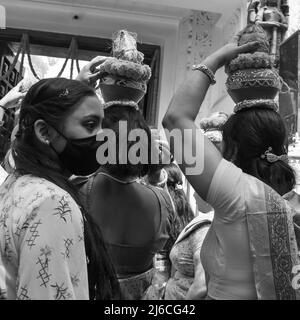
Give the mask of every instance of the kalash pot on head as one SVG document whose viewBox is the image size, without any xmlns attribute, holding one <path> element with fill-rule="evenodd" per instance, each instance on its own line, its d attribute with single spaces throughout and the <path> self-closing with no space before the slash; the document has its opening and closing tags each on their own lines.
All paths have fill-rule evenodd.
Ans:
<svg viewBox="0 0 300 320">
<path fill-rule="evenodd" d="M 282 80 L 274 66 L 274 59 L 270 54 L 270 47 L 267 35 L 263 28 L 255 24 L 250 24 L 238 34 L 238 45 L 240 46 L 249 42 L 258 41 L 260 44 L 256 51 L 252 53 L 240 54 L 227 65 L 225 70 L 228 75 L 228 78 L 226 84 L 228 93 L 236 104 L 235 112 L 245 108 L 262 106 L 271 108 L 278 111 L 278 106 L 274 100 L 282 86 Z"/>
<path fill-rule="evenodd" d="M 113 104 L 131 104 L 137 106 L 138 102 L 143 98 L 147 90 L 147 83 L 151 76 L 151 68 L 147 65 L 143 64 L 144 56 L 142 53 L 137 50 L 136 35 L 125 30 L 118 31 L 113 40 L 112 57 L 110 57 L 100 66 L 99 73 L 99 86 L 106 106 Z"/>
</svg>

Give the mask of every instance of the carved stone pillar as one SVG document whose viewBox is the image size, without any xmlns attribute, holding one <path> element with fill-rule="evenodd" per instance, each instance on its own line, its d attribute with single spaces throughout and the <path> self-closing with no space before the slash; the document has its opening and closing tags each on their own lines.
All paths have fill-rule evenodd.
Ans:
<svg viewBox="0 0 300 320">
<path fill-rule="evenodd" d="M 201 63 L 216 47 L 215 34 L 216 27 L 215 26 L 220 16 L 219 14 L 201 11 L 191 11 L 190 15 L 182 19 L 179 30 L 179 52 L 177 65 L 176 88 L 178 87 L 191 71 L 193 65 Z M 202 110 L 206 109 L 210 103 L 211 95 L 209 91 L 201 109 Z"/>
<path fill-rule="evenodd" d="M 177 67 L 176 86 L 177 88 L 191 70 L 192 66 L 199 63 L 212 52 L 213 46 L 213 35 L 215 27 L 215 24 L 219 17 L 218 14 L 201 11 L 191 11 L 190 15 L 182 19 L 179 29 L 179 51 Z"/>
<path fill-rule="evenodd" d="M 224 67 L 216 72 L 216 77 L 217 81 L 216 85 L 212 86 L 209 91 L 208 96 L 198 116 L 199 121 L 203 117 L 208 116 L 214 112 L 221 111 L 225 112 L 229 114 L 233 111 L 234 103 L 228 95 L 225 84 L 227 77 L 224 71 Z M 214 41 L 213 46 L 214 50 L 228 43 L 232 42 L 237 33 L 246 25 L 247 16 L 247 12 L 246 7 L 238 7 L 227 21 L 214 30 Z"/>
<path fill-rule="evenodd" d="M 182 19 L 179 29 L 179 50 L 177 63 L 176 80 L 175 84 L 177 89 L 191 70 L 192 66 L 204 60 L 210 53 L 233 40 L 234 36 L 245 26 L 247 11 L 246 5 L 242 7 L 238 7 L 227 21 L 223 22 L 221 26 L 217 26 L 220 16 L 219 14 L 200 11 L 191 11 L 191 14 Z M 210 114 L 217 111 L 224 111 L 229 113 L 232 111 L 234 104 L 228 96 L 225 85 L 226 77 L 224 70 L 219 70 L 216 75 L 217 80 L 217 84 L 211 87 L 202 106 L 197 120 Z"/>
</svg>

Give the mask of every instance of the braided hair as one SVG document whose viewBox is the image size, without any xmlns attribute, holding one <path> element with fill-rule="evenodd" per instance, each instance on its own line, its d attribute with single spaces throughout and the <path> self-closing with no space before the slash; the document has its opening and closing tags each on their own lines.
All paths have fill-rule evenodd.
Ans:
<svg viewBox="0 0 300 320">
<path fill-rule="evenodd" d="M 183 189 L 182 173 L 179 167 L 175 163 L 171 163 L 170 165 L 164 167 L 168 174 L 167 187 L 174 204 L 176 211 L 171 219 L 172 221 L 170 225 L 170 230 L 169 234 L 173 244 L 176 240 L 181 232 L 188 223 L 194 219 L 194 214 L 191 208 L 185 193 Z"/>
</svg>

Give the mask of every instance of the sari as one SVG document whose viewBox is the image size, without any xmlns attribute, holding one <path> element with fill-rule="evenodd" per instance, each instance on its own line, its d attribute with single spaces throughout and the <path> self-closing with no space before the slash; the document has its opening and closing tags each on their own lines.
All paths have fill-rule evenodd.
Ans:
<svg viewBox="0 0 300 320">
<path fill-rule="evenodd" d="M 213 218 L 213 212 L 205 214 L 200 214 L 187 225 L 178 237 L 170 253 L 170 257 L 172 264 L 172 273 L 166 284 L 164 300 L 184 300 L 195 278 L 195 267 L 193 258 L 195 253 L 196 252 L 201 249 L 204 238 Z M 206 283 L 205 281 L 197 283 L 201 289 L 206 289 Z"/>
<path fill-rule="evenodd" d="M 161 260 L 157 261 L 157 254 L 154 264 L 153 277 L 151 283 L 143 298 L 145 300 L 184 300 L 188 291 L 194 280 L 194 265 L 193 256 L 195 251 L 201 248 L 204 235 L 201 229 L 205 227 L 209 227 L 214 213 L 209 213 L 207 214 L 200 214 L 189 223 L 181 232 L 172 248 L 169 261 L 167 256 L 163 254 L 159 255 Z M 172 266 L 168 265 L 171 259 Z M 201 287 L 206 287 L 205 282 Z"/>
<path fill-rule="evenodd" d="M 295 223 L 296 212 L 287 201 L 269 186 L 253 176 L 247 174 L 230 162 L 223 159 L 220 163 L 213 177 L 208 194 L 207 200 L 215 209 L 214 219 L 202 246 L 201 253 L 202 264 L 208 276 L 208 294 L 210 298 L 218 300 L 293 300 L 299 299 L 298 270 L 300 270 L 299 250 L 297 244 Z"/>
<path fill-rule="evenodd" d="M 124 278 L 125 279 L 120 278 L 118 279 L 120 286 L 122 294 L 122 298 L 125 300 L 144 300 L 148 289 L 152 282 L 154 269 L 153 268 L 141 274 L 130 277 Z"/>
<path fill-rule="evenodd" d="M 298 275 L 297 273 L 300 269 L 299 248 L 298 250 L 293 218 L 295 218 L 296 213 L 287 201 L 283 200 L 281 196 L 268 186 L 253 177 L 248 176 L 252 181 L 252 187 L 245 192 L 251 192 L 251 202 L 247 202 L 246 216 L 250 243 L 250 247 L 253 260 L 253 267 L 256 291 L 258 299 L 271 300 L 300 300 L 300 286 L 297 282 Z"/>
</svg>

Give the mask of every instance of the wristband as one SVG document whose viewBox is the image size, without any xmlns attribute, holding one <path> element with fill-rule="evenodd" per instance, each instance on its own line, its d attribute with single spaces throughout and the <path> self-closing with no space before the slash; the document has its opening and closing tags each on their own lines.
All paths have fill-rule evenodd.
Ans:
<svg viewBox="0 0 300 320">
<path fill-rule="evenodd" d="M 209 79 L 211 84 L 212 85 L 216 84 L 216 79 L 214 73 L 206 66 L 202 64 L 197 64 L 199 65 L 194 65 L 192 68 L 193 71 L 195 71 L 195 70 L 203 72 Z"/>
</svg>

